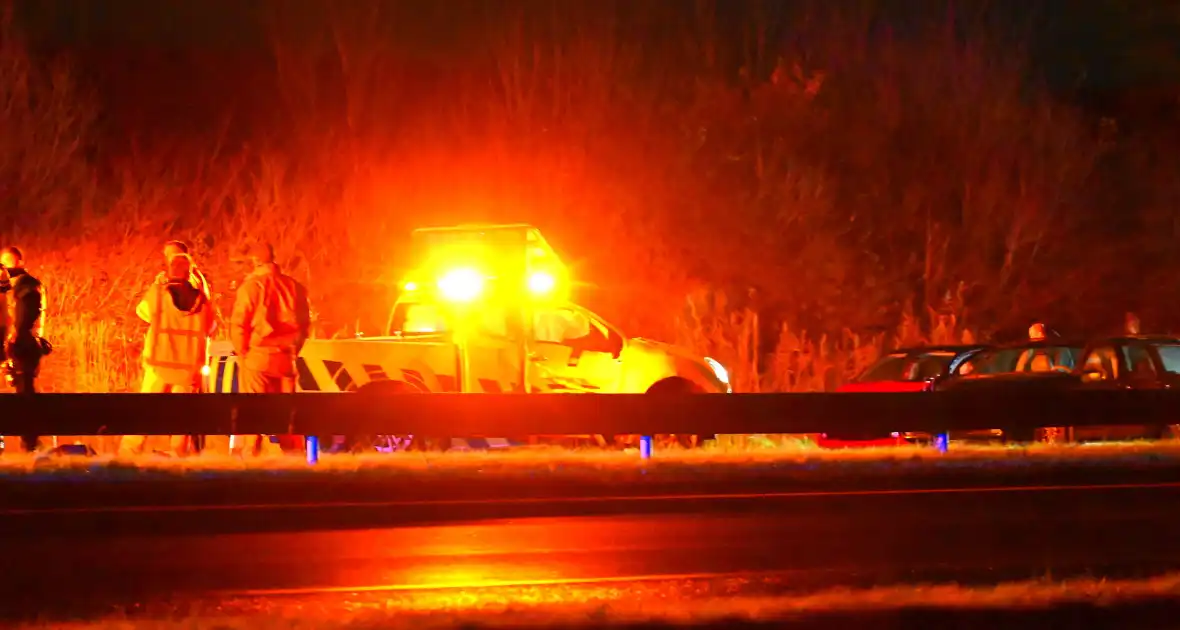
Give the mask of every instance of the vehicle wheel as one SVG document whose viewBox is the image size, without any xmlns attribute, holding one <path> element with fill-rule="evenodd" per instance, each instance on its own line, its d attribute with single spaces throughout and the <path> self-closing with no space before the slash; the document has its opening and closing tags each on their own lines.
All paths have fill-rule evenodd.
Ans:
<svg viewBox="0 0 1180 630">
<path fill-rule="evenodd" d="M 704 393 L 702 389 L 694 383 L 681 377 L 670 377 L 654 383 L 645 394 L 662 397 L 690 395 Z M 677 445 L 684 448 L 691 448 L 703 445 L 706 440 L 716 440 L 716 434 L 678 434 L 669 436 L 653 436 L 661 444 Z"/>
<path fill-rule="evenodd" d="M 607 450 L 623 450 L 629 448 L 638 448 L 640 436 L 631 434 L 616 434 L 614 435 L 599 435 L 595 436 L 595 441 Z"/>
<path fill-rule="evenodd" d="M 369 452 L 386 452 L 400 450 L 444 450 L 450 443 L 450 438 L 407 435 L 381 435 L 364 437 L 350 436 L 347 440 L 349 451 L 354 453 Z M 357 394 L 369 396 L 389 395 L 420 394 L 424 393 L 421 389 L 403 381 L 386 380 L 368 383 L 357 390 Z"/>
<path fill-rule="evenodd" d="M 1025 444 L 1037 442 L 1038 429 L 1025 427 L 1010 427 L 1003 430 L 1003 440 L 1005 444 Z"/>
</svg>

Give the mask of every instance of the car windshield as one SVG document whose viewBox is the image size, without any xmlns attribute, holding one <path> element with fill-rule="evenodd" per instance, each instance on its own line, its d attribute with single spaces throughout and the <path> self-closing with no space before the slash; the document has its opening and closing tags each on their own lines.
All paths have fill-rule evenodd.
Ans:
<svg viewBox="0 0 1180 630">
<path fill-rule="evenodd" d="M 1174 374 L 1180 374 L 1180 344 L 1159 344 L 1155 346 L 1158 352 L 1165 371 Z"/>
<path fill-rule="evenodd" d="M 958 370 L 958 374 L 999 374 L 1061 370 L 1073 370 L 1082 352 L 1082 346 L 1062 345 L 1038 345 L 1036 346 L 1005 348 L 982 352 L 963 363 Z"/>
<path fill-rule="evenodd" d="M 956 355 L 954 352 L 944 352 L 940 351 L 914 354 L 898 353 L 887 355 L 863 373 L 857 382 L 912 381 L 922 381 L 937 377 L 945 372 Z"/>
<path fill-rule="evenodd" d="M 902 354 L 895 354 L 884 357 L 865 371 L 857 381 L 864 382 L 897 381 L 903 380 L 903 376 L 905 372 L 906 360 L 906 355 Z"/>
<path fill-rule="evenodd" d="M 427 335 L 447 332 L 452 328 L 444 309 L 434 303 L 399 303 L 395 307 L 391 320 L 391 332 L 405 336 Z M 507 336 L 506 317 L 502 310 L 492 307 L 484 307 L 479 310 L 479 329 L 481 333 L 496 336 Z"/>
</svg>

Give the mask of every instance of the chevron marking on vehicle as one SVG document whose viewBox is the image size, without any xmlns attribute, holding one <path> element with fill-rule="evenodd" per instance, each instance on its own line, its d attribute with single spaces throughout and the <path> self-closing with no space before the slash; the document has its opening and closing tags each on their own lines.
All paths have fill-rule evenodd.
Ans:
<svg viewBox="0 0 1180 630">
<path fill-rule="evenodd" d="M 552 377 L 552 380 L 549 384 L 550 389 L 560 390 L 560 389 L 586 391 L 599 389 L 598 387 L 586 379 L 578 377 L 561 376 L 559 377 Z"/>
<path fill-rule="evenodd" d="M 390 380 L 384 369 L 380 365 L 364 364 L 362 367 L 369 383 Z"/>
<path fill-rule="evenodd" d="M 451 375 L 438 374 L 435 378 L 437 379 L 439 386 L 440 392 L 457 392 L 457 387 L 456 385 L 457 381 L 455 377 Z"/>
<path fill-rule="evenodd" d="M 297 376 L 296 385 L 297 391 L 308 392 L 317 392 L 321 389 L 310 368 L 307 360 L 303 357 L 297 357 L 296 362 L 296 370 Z"/>
<path fill-rule="evenodd" d="M 239 391 L 238 386 L 238 367 L 235 357 L 226 355 L 218 357 L 212 389 L 214 393 L 236 393 Z"/>
<path fill-rule="evenodd" d="M 419 389 L 419 391 L 426 392 L 431 391 L 423 375 L 420 371 L 404 368 L 400 370 L 405 382 Z"/>
<path fill-rule="evenodd" d="M 490 450 L 511 448 L 525 445 L 525 443 L 511 440 L 506 438 L 488 437 L 474 437 L 470 438 L 451 438 L 451 450 Z"/>
</svg>

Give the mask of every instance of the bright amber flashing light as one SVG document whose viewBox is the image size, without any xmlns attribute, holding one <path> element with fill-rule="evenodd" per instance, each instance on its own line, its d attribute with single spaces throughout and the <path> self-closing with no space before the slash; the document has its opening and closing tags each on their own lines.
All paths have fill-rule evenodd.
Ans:
<svg viewBox="0 0 1180 630">
<path fill-rule="evenodd" d="M 528 288 L 530 292 L 536 295 L 543 295 L 551 293 L 556 286 L 556 280 L 552 274 L 543 271 L 539 271 L 533 273 L 528 279 Z"/>
<path fill-rule="evenodd" d="M 404 285 L 404 290 L 408 292 L 412 292 L 417 290 L 418 286 L 416 282 L 411 281 L 407 281 Z"/>
<path fill-rule="evenodd" d="M 482 293 L 484 286 L 484 278 L 479 272 L 473 269 L 456 269 L 445 274 L 438 280 L 438 290 L 445 299 L 456 302 L 469 302 L 477 298 Z"/>
</svg>

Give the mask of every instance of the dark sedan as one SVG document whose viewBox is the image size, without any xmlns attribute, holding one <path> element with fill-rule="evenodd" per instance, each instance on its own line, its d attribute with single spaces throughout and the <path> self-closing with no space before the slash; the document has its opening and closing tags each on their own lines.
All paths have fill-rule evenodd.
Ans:
<svg viewBox="0 0 1180 630">
<path fill-rule="evenodd" d="M 1084 344 L 1051 340 L 1004 347 L 982 352 L 961 365 L 957 374 L 936 384 L 937 391 L 991 390 L 1000 395 L 1012 391 L 1106 388 L 1139 389 L 1171 388 L 1180 384 L 1180 337 L 1153 335 L 1136 335 L 1100 339 Z M 1145 438 L 1159 438 L 1173 435 L 1172 426 L 1133 427 L 1095 426 L 1066 429 L 1069 438 L 1079 440 Z M 1014 427 L 1007 430 L 1006 438 L 1024 441 L 1036 438 L 1036 431 L 1027 427 Z M 960 437 L 980 437 L 978 432 Z"/>
</svg>

